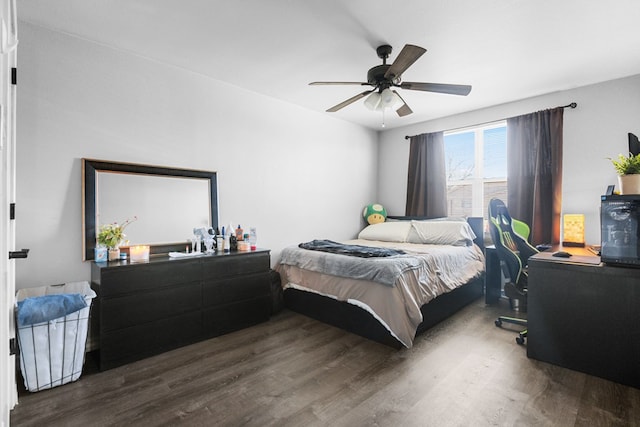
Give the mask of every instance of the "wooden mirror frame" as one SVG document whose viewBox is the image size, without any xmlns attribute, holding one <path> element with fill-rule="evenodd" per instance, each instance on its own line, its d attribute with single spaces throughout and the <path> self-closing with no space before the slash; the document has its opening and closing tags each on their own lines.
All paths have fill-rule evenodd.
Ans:
<svg viewBox="0 0 640 427">
<path fill-rule="evenodd" d="M 83 226 L 83 260 L 93 260 L 96 243 L 96 185 L 98 172 L 119 172 L 132 174 L 151 175 L 173 177 L 198 178 L 209 180 L 210 221 L 213 229 L 218 228 L 217 172 L 145 165 L 141 164 L 124 163 L 82 158 L 82 204 L 83 214 L 82 218 Z M 165 254 L 171 251 L 184 251 L 185 242 L 162 244 L 150 244 L 150 255 Z"/>
</svg>

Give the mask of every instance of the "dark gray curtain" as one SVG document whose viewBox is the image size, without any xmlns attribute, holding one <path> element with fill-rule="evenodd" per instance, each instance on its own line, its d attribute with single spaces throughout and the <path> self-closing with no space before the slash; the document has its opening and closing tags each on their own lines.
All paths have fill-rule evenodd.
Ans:
<svg viewBox="0 0 640 427">
<path fill-rule="evenodd" d="M 528 224 L 531 228 L 530 241 L 534 244 L 548 243 L 555 244 L 560 243 L 560 220 L 562 196 L 561 192 L 562 178 L 563 107 L 547 110 L 507 119 L 507 154 L 508 208 L 511 216 Z"/>
<path fill-rule="evenodd" d="M 410 138 L 410 149 L 408 169 L 407 198 L 405 215 L 412 216 L 424 216 L 430 218 L 442 217 L 447 216 L 446 191 L 446 179 L 443 131 L 414 136 Z"/>
</svg>

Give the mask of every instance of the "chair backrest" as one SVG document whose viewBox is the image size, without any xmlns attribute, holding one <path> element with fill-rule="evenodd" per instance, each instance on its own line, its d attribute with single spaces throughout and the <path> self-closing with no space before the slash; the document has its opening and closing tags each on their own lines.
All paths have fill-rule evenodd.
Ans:
<svg viewBox="0 0 640 427">
<path fill-rule="evenodd" d="M 495 246 L 498 256 L 505 266 L 510 279 L 514 283 L 518 283 L 521 279 L 523 269 L 527 264 L 529 257 L 538 252 L 527 240 L 530 229 L 526 223 L 511 218 L 508 209 L 502 200 L 494 198 L 489 202 L 488 215 L 491 237 Z"/>
</svg>

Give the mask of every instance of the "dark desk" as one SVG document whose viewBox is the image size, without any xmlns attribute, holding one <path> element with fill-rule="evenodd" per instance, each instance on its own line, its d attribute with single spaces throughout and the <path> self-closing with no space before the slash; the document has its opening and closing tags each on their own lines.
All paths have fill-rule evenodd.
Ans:
<svg viewBox="0 0 640 427">
<path fill-rule="evenodd" d="M 529 261 L 528 302 L 528 326 L 527 353 L 529 357 L 625 384 L 640 388 L 640 269 L 604 265 L 600 263 L 600 259 L 583 248 L 563 248 L 574 255 L 569 258 L 552 257 L 552 250 L 534 255 Z"/>
<path fill-rule="evenodd" d="M 565 247 L 558 245 L 556 245 L 547 250 L 535 255 L 536 259 L 543 259 L 556 262 L 564 262 L 572 264 L 576 263 L 589 264 L 600 264 L 600 257 L 597 256 L 586 247 Z M 573 255 L 569 258 L 556 257 L 552 255 L 558 251 L 565 251 Z"/>
<path fill-rule="evenodd" d="M 500 261 L 494 244 L 485 248 L 485 304 L 495 304 L 502 296 L 502 270 Z M 542 258 L 560 262 L 566 261 L 566 258 L 554 257 L 551 255 L 555 252 L 561 250 L 573 254 L 570 261 L 573 262 L 580 261 L 588 263 L 600 262 L 599 257 L 594 257 L 594 254 L 585 248 L 555 246 L 543 252 L 542 251 L 540 257 Z"/>
</svg>

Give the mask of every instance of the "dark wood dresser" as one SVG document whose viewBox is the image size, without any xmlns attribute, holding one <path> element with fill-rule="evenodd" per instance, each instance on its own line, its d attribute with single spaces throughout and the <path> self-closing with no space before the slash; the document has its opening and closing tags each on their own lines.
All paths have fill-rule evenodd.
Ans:
<svg viewBox="0 0 640 427">
<path fill-rule="evenodd" d="M 248 252 L 234 252 L 227 254 L 204 255 L 191 258 L 180 258 L 158 257 L 142 263 L 131 263 L 124 261 L 92 264 L 92 287 L 97 294 L 92 306 L 92 331 L 98 334 L 99 346 L 99 366 L 101 370 L 108 369 L 195 342 L 220 335 L 268 320 L 271 311 L 270 292 L 270 254 L 267 249 Z"/>
</svg>

